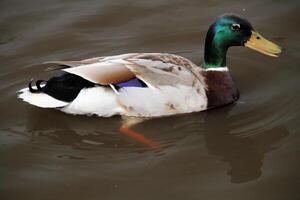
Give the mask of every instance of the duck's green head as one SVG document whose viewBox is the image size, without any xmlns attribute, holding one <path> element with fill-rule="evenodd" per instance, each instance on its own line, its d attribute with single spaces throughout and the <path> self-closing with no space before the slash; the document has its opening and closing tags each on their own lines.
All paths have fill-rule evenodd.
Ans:
<svg viewBox="0 0 300 200">
<path fill-rule="evenodd" d="M 236 15 L 231 14 L 227 14 L 220 17 L 211 25 L 207 33 L 205 44 L 205 55 L 203 67 L 205 68 L 222 67 L 226 67 L 226 54 L 229 47 L 234 46 L 244 46 L 250 48 L 259 52 L 270 56 L 277 57 L 281 51 L 281 47 L 262 37 L 259 33 L 255 31 L 251 24 L 246 20 Z"/>
</svg>

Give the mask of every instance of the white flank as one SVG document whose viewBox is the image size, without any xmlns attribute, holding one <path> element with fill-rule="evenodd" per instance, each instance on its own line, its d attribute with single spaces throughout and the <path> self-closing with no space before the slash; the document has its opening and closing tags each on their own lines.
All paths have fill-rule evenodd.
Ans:
<svg viewBox="0 0 300 200">
<path fill-rule="evenodd" d="M 70 104 L 65 107 L 61 109 L 61 111 L 72 114 L 94 115 L 93 114 L 104 117 L 108 117 L 114 115 L 122 114 L 123 110 L 119 105 L 117 102 L 116 98 L 116 94 L 114 92 L 111 88 L 99 87 L 94 87 L 92 88 L 88 88 L 82 89 L 76 98 Z"/>
<path fill-rule="evenodd" d="M 228 71 L 228 68 L 226 67 L 216 67 L 214 68 L 209 68 L 203 70 L 205 71 Z"/>
<path fill-rule="evenodd" d="M 141 116 L 148 117 L 168 115 L 183 113 L 187 113 L 199 111 L 207 109 L 207 100 L 204 89 L 199 94 L 194 88 L 182 85 L 177 85 L 175 86 L 162 86 L 157 89 L 145 88 L 141 88 L 133 87 L 123 88 L 118 96 L 119 103 L 125 107 L 126 111 L 125 115 L 132 116 Z"/>
<path fill-rule="evenodd" d="M 22 93 L 17 96 L 24 101 L 36 106 L 44 108 L 56 108 L 63 107 L 69 104 L 68 102 L 61 101 L 54 98 L 44 93 L 31 93 L 28 88 L 25 88 L 23 89 L 18 92 Z"/>
</svg>

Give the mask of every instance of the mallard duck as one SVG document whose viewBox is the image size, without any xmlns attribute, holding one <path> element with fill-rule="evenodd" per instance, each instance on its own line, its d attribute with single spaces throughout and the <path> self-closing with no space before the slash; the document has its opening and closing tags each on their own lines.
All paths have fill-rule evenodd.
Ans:
<svg viewBox="0 0 300 200">
<path fill-rule="evenodd" d="M 133 53 L 104 57 L 99 57 L 78 61 L 59 61 L 47 62 L 59 66 L 54 70 L 60 70 L 64 73 L 46 80 L 37 80 L 34 87 L 31 80 L 27 88 L 20 90 L 19 98 L 33 105 L 44 108 L 55 108 L 64 112 L 72 114 L 95 115 L 106 117 L 117 115 L 145 117 L 153 117 L 201 111 L 226 105 L 235 102 L 239 97 L 239 93 L 233 81 L 226 64 L 226 54 L 229 47 L 234 46 L 244 46 L 270 56 L 277 57 L 281 50 L 279 46 L 263 38 L 252 26 L 247 20 L 232 14 L 227 14 L 220 17 L 210 26 L 206 36 L 205 45 L 204 61 L 202 65 L 198 66 L 188 59 L 177 55 L 165 53 Z"/>
</svg>

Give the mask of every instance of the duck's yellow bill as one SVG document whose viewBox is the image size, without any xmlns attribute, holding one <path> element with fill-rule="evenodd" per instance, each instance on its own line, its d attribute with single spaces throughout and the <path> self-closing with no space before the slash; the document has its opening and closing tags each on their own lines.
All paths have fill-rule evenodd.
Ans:
<svg viewBox="0 0 300 200">
<path fill-rule="evenodd" d="M 282 48 L 276 44 L 268 40 L 263 37 L 258 33 L 254 31 L 252 31 L 252 34 L 248 41 L 243 45 L 266 55 L 268 55 L 274 57 L 278 57 L 278 54 L 280 54 L 282 50 Z"/>
</svg>

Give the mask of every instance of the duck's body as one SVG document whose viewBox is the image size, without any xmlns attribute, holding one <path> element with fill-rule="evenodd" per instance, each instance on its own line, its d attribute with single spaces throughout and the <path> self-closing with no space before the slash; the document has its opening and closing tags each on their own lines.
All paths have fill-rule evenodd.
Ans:
<svg viewBox="0 0 300 200">
<path fill-rule="evenodd" d="M 28 89 L 23 89 L 19 97 L 28 102 L 39 107 L 59 109 L 66 113 L 105 116 L 119 115 L 151 117 L 193 112 L 200 111 L 234 102 L 238 97 L 238 93 L 233 83 L 227 67 L 210 69 L 203 69 L 187 59 L 177 55 L 162 53 L 133 53 L 107 57 L 96 58 L 75 62 L 53 62 L 60 64 L 68 65 L 71 68 L 61 69 L 67 73 L 48 81 L 45 86 L 40 87 L 42 91 L 31 91 Z M 74 91 L 74 87 L 70 88 L 70 82 L 77 83 L 79 88 Z M 60 92 L 60 88 L 64 88 L 64 92 Z M 115 72 L 110 73 L 115 68 Z"/>
<path fill-rule="evenodd" d="M 249 23 L 233 15 L 220 17 L 210 28 L 207 35 L 205 47 L 205 58 L 203 66 L 198 66 L 189 60 L 178 55 L 162 53 L 135 53 L 106 57 L 100 57 L 79 61 L 58 61 L 50 62 L 66 67 L 61 69 L 65 73 L 46 81 L 37 81 L 35 89 L 31 87 L 21 90 L 20 98 L 33 105 L 45 108 L 55 108 L 67 113 L 75 114 L 96 115 L 105 117 L 115 115 L 153 117 L 201 111 L 225 105 L 236 101 L 240 95 L 234 84 L 226 65 L 226 51 L 231 46 L 244 45 L 272 56 L 280 52 L 278 45 L 268 42 L 266 50 L 254 42 L 266 41 L 255 33 Z M 237 24 L 234 22 L 239 22 L 237 30 Z"/>
</svg>

